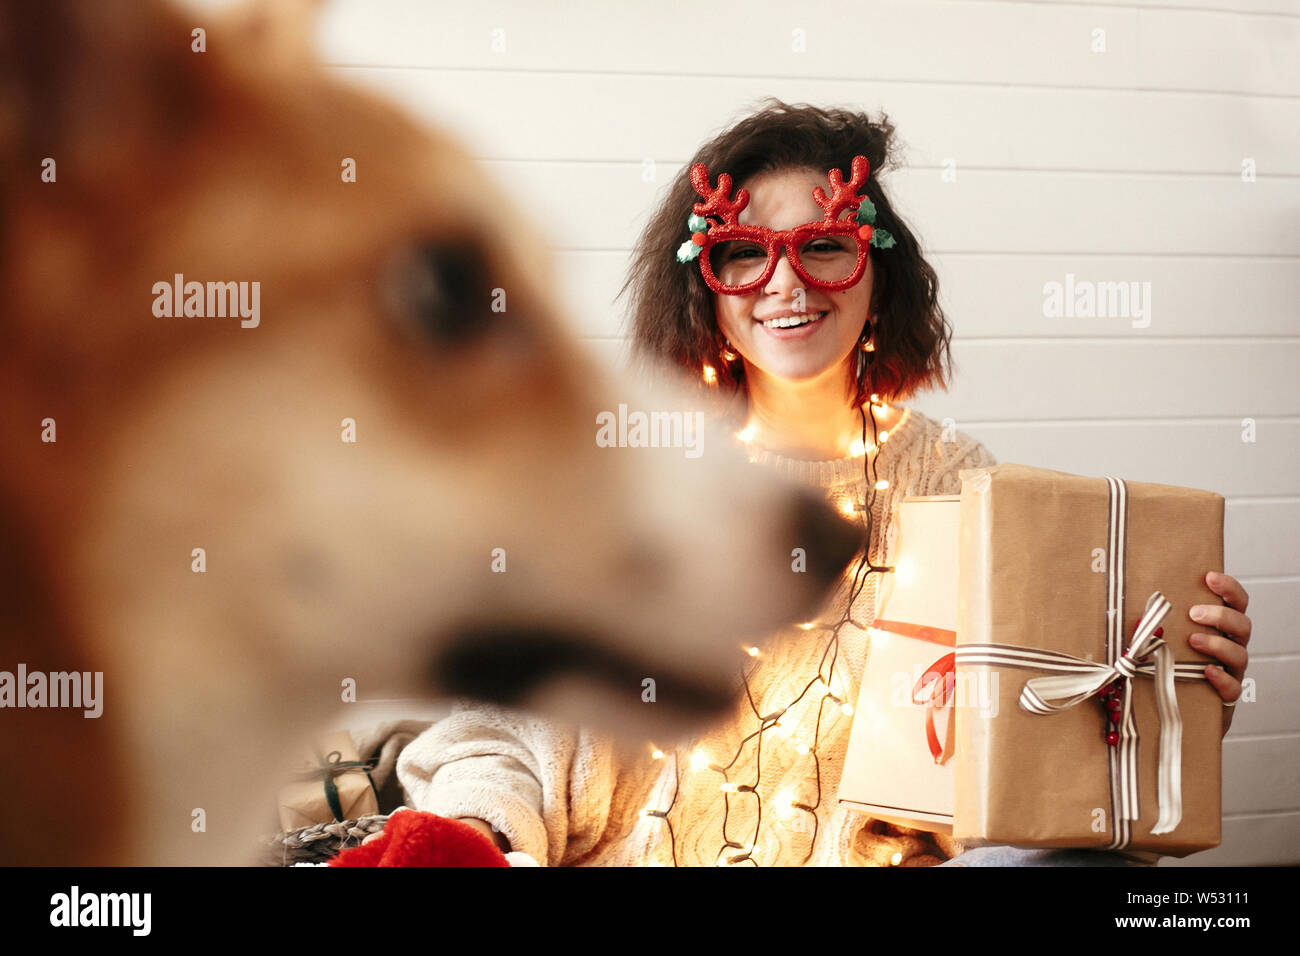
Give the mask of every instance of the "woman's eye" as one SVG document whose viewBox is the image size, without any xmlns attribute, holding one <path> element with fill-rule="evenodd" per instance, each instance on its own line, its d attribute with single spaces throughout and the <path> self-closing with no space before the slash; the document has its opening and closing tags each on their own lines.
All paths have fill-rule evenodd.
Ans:
<svg viewBox="0 0 1300 956">
<path fill-rule="evenodd" d="M 819 253 L 832 253 L 845 251 L 845 247 L 843 243 L 830 239 L 823 238 L 812 241 L 804 247 L 804 252 Z"/>
<path fill-rule="evenodd" d="M 727 255 L 727 259 L 739 259 L 756 257 L 761 257 L 766 258 L 766 252 L 762 248 L 755 245 L 744 245 L 733 248 Z"/>
<path fill-rule="evenodd" d="M 404 249 L 391 264 L 384 281 L 390 309 L 399 321 L 410 324 L 421 335 L 437 344 L 456 345 L 467 342 L 491 328 L 496 314 L 491 307 L 492 288 L 487 280 L 485 263 L 476 248 L 469 244 L 431 242 Z"/>
</svg>

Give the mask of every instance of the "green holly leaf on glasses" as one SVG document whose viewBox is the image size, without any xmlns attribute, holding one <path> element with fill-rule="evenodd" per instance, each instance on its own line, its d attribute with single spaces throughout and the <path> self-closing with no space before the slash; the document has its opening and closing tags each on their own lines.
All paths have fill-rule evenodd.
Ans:
<svg viewBox="0 0 1300 956">
<path fill-rule="evenodd" d="M 703 247 L 689 240 L 681 245 L 677 250 L 676 257 L 679 263 L 685 263 L 693 261 L 697 259 Z"/>
<path fill-rule="evenodd" d="M 874 225 L 876 217 L 876 210 L 874 205 L 869 199 L 864 197 L 859 206 L 857 216 L 857 222 L 860 224 L 869 224 Z"/>
<path fill-rule="evenodd" d="M 870 244 L 883 249 L 891 248 L 895 245 L 895 241 L 891 234 L 886 230 L 882 229 L 874 229 Z"/>
</svg>

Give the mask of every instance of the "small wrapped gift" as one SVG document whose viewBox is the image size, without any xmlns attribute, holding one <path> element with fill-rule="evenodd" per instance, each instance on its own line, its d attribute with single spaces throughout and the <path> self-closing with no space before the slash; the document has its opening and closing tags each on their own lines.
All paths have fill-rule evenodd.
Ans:
<svg viewBox="0 0 1300 956">
<path fill-rule="evenodd" d="M 839 802 L 891 823 L 936 832 L 952 833 L 954 781 L 952 705 L 962 689 L 956 686 L 954 664 L 957 616 L 960 496 L 905 497 L 899 504 L 897 554 L 891 558 L 895 570 L 881 581 L 880 614 L 870 628 L 870 642 L 838 794 Z"/>
<path fill-rule="evenodd" d="M 323 823 L 356 819 L 379 813 L 377 797 L 368 772 L 373 764 L 360 760 L 349 733 L 344 730 L 322 735 L 296 768 L 297 781 L 282 788 L 279 793 L 279 815 L 282 828 L 287 832 Z"/>
<path fill-rule="evenodd" d="M 1220 843 L 1222 700 L 1203 672 L 1212 659 L 1189 648 L 1188 636 L 1209 629 L 1188 617 L 1192 605 L 1222 603 L 1203 581 L 1207 571 L 1222 570 L 1224 497 L 1208 491 L 1100 477 L 1083 477 L 1011 463 L 962 471 L 957 665 L 961 676 L 985 674 L 994 690 L 995 708 L 957 707 L 954 837 L 970 844 L 998 843 L 1030 847 L 1135 848 L 1179 857 Z"/>
</svg>

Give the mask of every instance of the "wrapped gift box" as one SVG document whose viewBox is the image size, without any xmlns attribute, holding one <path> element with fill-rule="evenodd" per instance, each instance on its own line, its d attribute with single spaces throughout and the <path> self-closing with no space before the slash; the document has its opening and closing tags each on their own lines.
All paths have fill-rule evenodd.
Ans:
<svg viewBox="0 0 1300 956">
<path fill-rule="evenodd" d="M 1223 570 L 1223 497 L 1212 492 L 1102 477 L 1083 477 L 1012 463 L 962 471 L 957 664 L 962 675 L 983 673 L 997 697 L 996 708 L 956 707 L 954 837 L 970 844 L 996 843 L 1032 847 L 1131 847 L 1179 857 L 1220 843 L 1222 700 L 1203 674 L 1211 658 L 1190 648 L 1186 640 L 1195 630 L 1214 632 L 1188 617 L 1191 605 L 1223 603 L 1204 583 L 1205 572 Z M 1121 708 L 1113 724 L 1094 687 L 1138 639 L 1136 672 L 1119 681 Z"/>
<path fill-rule="evenodd" d="M 304 754 L 293 771 L 298 780 L 282 788 L 279 793 L 279 813 L 281 825 L 286 832 L 324 823 L 357 819 L 379 813 L 377 797 L 368 772 L 369 765 L 360 760 L 350 735 L 346 730 L 322 735 Z"/>
<path fill-rule="evenodd" d="M 891 558 L 895 571 L 882 578 L 879 614 L 871 626 L 869 647 L 838 794 L 839 802 L 889 822 L 934 832 L 952 832 L 954 783 L 952 703 L 965 690 L 951 678 L 957 617 L 960 496 L 905 497 L 899 504 L 897 554 Z"/>
</svg>

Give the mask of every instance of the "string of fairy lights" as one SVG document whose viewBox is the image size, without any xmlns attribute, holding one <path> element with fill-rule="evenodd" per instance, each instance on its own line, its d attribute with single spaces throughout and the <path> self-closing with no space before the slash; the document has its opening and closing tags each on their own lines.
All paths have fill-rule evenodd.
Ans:
<svg viewBox="0 0 1300 956">
<path fill-rule="evenodd" d="M 874 505 L 877 491 L 888 487 L 888 481 L 876 479 L 876 460 L 880 446 L 888 440 L 888 431 L 877 432 L 876 415 L 888 416 L 889 410 L 876 394 L 870 394 L 871 416 L 859 408 L 862 424 L 861 438 L 850 449 L 852 457 L 862 456 L 867 497 L 863 505 L 848 500 L 841 506 L 849 517 L 861 511 L 866 541 L 852 575 L 852 583 L 842 617 L 832 625 L 813 622 L 797 625 L 806 630 L 829 631 L 816 674 L 790 703 L 765 715 L 754 700 L 749 680 L 761 664 L 742 671 L 747 701 L 759 727 L 742 739 L 728 763 L 713 763 L 702 750 L 696 749 L 688 762 L 692 772 L 712 771 L 721 775 L 720 791 L 723 797 L 722 842 L 715 861 L 716 865 L 759 864 L 753 857 L 762 831 L 763 801 L 760 791 L 763 738 L 770 730 L 789 735 L 792 729 L 782 721 L 786 714 L 810 693 L 820 694 L 812 744 L 796 743 L 796 753 L 811 757 L 817 796 L 810 804 L 787 797 L 775 801 L 778 812 L 806 814 L 811 820 L 812 834 L 802 865 L 812 858 L 816 846 L 819 824 L 817 812 L 822 800 L 821 772 L 819 751 L 823 719 L 827 707 L 838 707 L 846 717 L 853 713 L 852 705 L 840 696 L 845 691 L 834 670 L 839 654 L 839 632 L 846 623 L 866 631 L 868 623 L 852 619 L 853 606 L 872 572 L 892 572 L 892 567 L 874 565 L 870 559 Z M 677 802 L 681 781 L 679 753 L 673 750 L 674 791 L 666 809 L 640 809 L 640 817 L 660 819 L 667 828 L 674 867 L 678 865 L 676 839 L 670 815 Z M 728 829 L 732 798 L 752 797 L 756 809 L 752 833 L 732 835 Z M 753 778 L 740 783 L 729 776 L 750 742 L 754 741 Z M 736 437 L 747 445 L 753 438 L 752 429 L 743 429 Z M 668 755 L 656 747 L 651 759 L 662 760 Z M 866 434 L 868 417 L 871 421 L 872 441 L 867 445 Z M 750 657 L 759 657 L 758 647 L 745 649 Z M 712 369 L 705 367 L 706 383 Z"/>
</svg>

